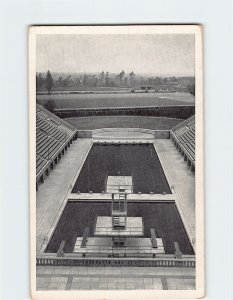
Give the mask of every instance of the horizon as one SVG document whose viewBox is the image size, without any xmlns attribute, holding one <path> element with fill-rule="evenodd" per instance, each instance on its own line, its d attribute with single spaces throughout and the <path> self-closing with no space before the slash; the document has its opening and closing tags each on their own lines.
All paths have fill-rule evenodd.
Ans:
<svg viewBox="0 0 233 300">
<path fill-rule="evenodd" d="M 56 71 L 46 70 L 44 71 L 36 71 L 36 74 L 45 74 L 49 71 L 50 71 L 51 75 L 54 74 L 58 75 L 56 74 L 82 75 L 94 75 L 99 74 L 103 71 L 106 73 L 107 71 L 104 70 L 94 72 L 78 72 L 72 71 L 74 72 L 64 71 Z M 142 73 L 135 73 L 136 77 L 140 76 L 155 77 L 167 78 L 171 77 L 182 78 L 195 78 L 195 75 L 180 75 L 168 74 Z M 122 70 L 118 72 L 109 72 L 110 76 L 111 74 L 115 75 L 119 74 Z M 125 72 L 126 75 L 129 75 L 129 73 Z"/>
</svg>

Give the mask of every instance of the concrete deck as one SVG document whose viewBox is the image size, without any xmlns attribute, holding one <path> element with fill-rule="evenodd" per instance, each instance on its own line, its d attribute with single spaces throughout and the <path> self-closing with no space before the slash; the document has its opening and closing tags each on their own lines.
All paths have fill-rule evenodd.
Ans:
<svg viewBox="0 0 233 300">
<path fill-rule="evenodd" d="M 137 289 L 142 290 L 146 289 L 165 290 L 195 290 L 195 269 L 191 268 L 170 268 L 134 267 L 78 267 L 46 266 L 48 267 L 37 266 L 37 290 L 104 290 L 102 289 L 112 290 Z"/>
<path fill-rule="evenodd" d="M 161 163 L 166 176 L 169 183 L 172 188 L 173 195 L 175 196 L 175 201 L 183 222 L 187 233 L 192 244 L 195 250 L 195 184 L 195 173 L 191 172 L 191 171 L 180 152 L 178 152 L 171 140 L 165 139 L 163 140 L 154 140 L 154 145 Z"/>
<path fill-rule="evenodd" d="M 97 256 L 101 256 L 103 253 L 107 255 L 112 254 L 129 255 L 135 255 L 156 254 L 161 254 L 165 253 L 163 243 L 161 238 L 156 238 L 157 244 L 157 248 L 152 248 L 151 238 L 136 238 L 134 237 L 126 239 L 124 247 L 113 247 L 112 239 L 108 237 L 89 237 L 87 241 L 86 247 L 81 247 L 82 241 L 82 237 L 78 237 L 75 244 L 74 250 L 73 252 L 81 254 L 83 253 L 90 254 L 94 253 Z"/>
<path fill-rule="evenodd" d="M 160 201 L 158 202 L 167 201 L 175 201 L 175 194 L 141 194 L 137 193 L 139 194 L 127 194 L 127 201 Z M 104 193 L 68 193 L 66 198 L 70 200 L 68 201 L 82 200 L 89 201 L 87 200 L 94 201 L 104 200 L 111 201 L 112 199 L 112 194 L 103 192 Z M 116 194 L 115 197 L 117 198 Z"/>
<path fill-rule="evenodd" d="M 50 231 L 54 226 L 54 222 L 58 219 L 59 215 L 66 203 L 67 199 L 67 195 L 71 188 L 71 183 L 76 175 L 78 170 L 80 169 L 89 149 L 90 149 L 92 140 L 87 139 L 79 139 L 74 141 L 69 149 L 65 154 L 46 179 L 44 183 L 39 186 L 39 189 L 36 195 L 36 227 L 37 253 L 41 249 L 42 245 L 48 241 Z"/>
</svg>

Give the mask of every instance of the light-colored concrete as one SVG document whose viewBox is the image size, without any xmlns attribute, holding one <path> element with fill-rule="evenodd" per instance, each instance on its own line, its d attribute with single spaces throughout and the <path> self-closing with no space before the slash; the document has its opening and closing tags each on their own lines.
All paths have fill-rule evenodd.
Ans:
<svg viewBox="0 0 233 300">
<path fill-rule="evenodd" d="M 183 222 L 188 235 L 191 242 L 195 250 L 195 173 L 192 172 L 185 162 L 183 157 L 179 151 L 175 147 L 171 140 L 163 140 L 155 140 L 154 145 L 161 163 L 166 176 L 169 183 L 172 188 L 172 191 L 175 196 L 175 201 Z"/>
<path fill-rule="evenodd" d="M 107 181 L 107 187 L 106 192 L 109 193 L 119 193 L 120 188 L 125 190 L 125 193 L 132 193 L 133 189 L 132 184 L 132 176 L 108 176 Z"/>
<path fill-rule="evenodd" d="M 175 194 L 141 194 L 137 193 L 139 194 L 127 194 L 127 200 L 142 201 L 160 201 L 158 202 L 167 201 L 174 201 L 175 199 Z M 89 200 L 93 201 L 94 200 L 98 201 L 102 200 L 101 201 L 105 200 L 110 201 L 112 200 L 112 194 L 102 192 L 104 193 L 68 193 L 67 197 L 69 201 L 76 200 L 83 200 L 87 201 Z M 117 196 L 118 195 L 114 196 L 117 197 Z"/>
<path fill-rule="evenodd" d="M 58 163 L 58 164 L 54 166 L 54 170 L 49 174 L 44 183 L 39 186 L 39 190 L 36 196 L 36 224 L 37 246 L 37 253 L 47 241 L 48 243 L 49 233 L 54 224 L 54 223 L 57 218 L 59 213 L 65 205 L 67 200 L 67 193 L 72 189 L 71 183 L 76 175 L 77 172 L 80 168 L 87 153 L 91 146 L 91 139 L 79 139 L 74 141 L 71 146 L 68 150 Z"/>
<path fill-rule="evenodd" d="M 108 137 L 100 137 L 102 138 L 93 137 L 93 142 L 100 143 L 120 143 L 124 144 L 137 143 L 147 144 L 145 143 L 153 143 L 154 138 L 145 138 L 144 134 L 140 135 L 139 136 L 138 134 L 133 137 L 127 137 L 127 135 L 117 136 L 112 135 Z"/>
<path fill-rule="evenodd" d="M 106 216 L 98 216 L 95 231 L 95 235 L 98 236 L 143 236 L 143 228 L 142 217 L 127 217 L 126 227 L 123 229 L 119 230 L 112 228 L 112 217 Z"/>
<path fill-rule="evenodd" d="M 149 267 L 66 267 L 58 266 L 54 267 L 50 266 L 37 266 L 37 290 L 94 290 L 111 289 L 115 290 L 136 289 L 175 290 L 195 290 L 195 269 L 191 268 L 171 268 L 159 267 L 155 268 Z"/>
<path fill-rule="evenodd" d="M 110 139 L 114 138 L 119 139 L 123 138 L 130 139 L 139 139 L 137 138 L 145 139 L 149 139 L 149 140 L 154 138 L 154 136 L 152 134 L 144 133 L 130 132 L 130 135 L 129 133 L 125 133 L 123 130 L 120 132 L 106 132 L 95 134 L 93 134 L 93 138 L 96 139 Z"/>
<path fill-rule="evenodd" d="M 92 134 L 93 138 L 98 139 L 111 139 L 113 138 L 120 139 L 124 138 L 129 139 L 140 139 L 138 138 L 147 139 L 153 139 L 154 137 L 154 130 L 137 128 L 100 128 L 102 129 L 97 129 L 92 131 Z"/>
<path fill-rule="evenodd" d="M 152 248 L 151 238 L 133 238 L 135 237 L 126 238 L 125 242 L 125 246 L 117 247 L 113 247 L 113 243 L 111 237 L 89 237 L 86 244 L 86 247 L 81 247 L 83 237 L 78 237 L 76 241 L 74 249 L 74 253 L 82 255 L 83 253 L 97 256 L 108 255 L 116 254 L 132 256 L 131 254 L 143 256 L 141 255 L 151 254 L 151 258 L 153 254 L 161 254 L 165 253 L 163 243 L 161 238 L 157 238 L 157 248 Z"/>
</svg>

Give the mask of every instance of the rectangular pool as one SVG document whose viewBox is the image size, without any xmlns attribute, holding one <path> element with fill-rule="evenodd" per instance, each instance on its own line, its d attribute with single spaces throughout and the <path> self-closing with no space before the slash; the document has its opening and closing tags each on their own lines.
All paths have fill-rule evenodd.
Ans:
<svg viewBox="0 0 233 300">
<path fill-rule="evenodd" d="M 144 237 L 150 238 L 150 228 L 155 228 L 156 236 L 163 239 L 166 254 L 175 254 L 174 244 L 176 240 L 179 244 L 180 249 L 183 254 L 195 254 L 190 243 L 178 211 L 174 202 L 128 202 L 127 206 L 128 210 L 128 217 L 142 217 L 144 225 Z M 52 237 L 46 249 L 46 253 L 56 253 L 62 240 L 66 241 L 64 250 L 67 254 L 73 252 L 73 251 L 77 236 L 83 236 L 84 228 L 89 226 L 89 237 L 93 236 L 96 219 L 97 216 L 111 216 L 111 202 L 105 201 L 68 201 Z"/>
<path fill-rule="evenodd" d="M 108 144 L 104 145 L 94 144 L 93 145 L 87 157 L 76 182 L 75 183 L 72 192 L 75 193 L 79 192 L 84 193 L 91 191 L 95 193 L 100 193 L 106 190 L 106 180 L 107 176 L 132 176 L 133 180 L 133 192 L 136 193 L 140 192 L 147 194 L 151 192 L 158 194 L 170 194 L 171 191 L 153 144 Z"/>
</svg>

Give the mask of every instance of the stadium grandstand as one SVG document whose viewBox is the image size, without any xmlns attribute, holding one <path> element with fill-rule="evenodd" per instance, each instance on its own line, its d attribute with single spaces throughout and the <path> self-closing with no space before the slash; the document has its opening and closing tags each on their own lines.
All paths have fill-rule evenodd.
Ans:
<svg viewBox="0 0 233 300">
<path fill-rule="evenodd" d="M 172 128 L 170 135 L 171 140 L 172 140 L 177 148 L 181 153 L 184 157 L 184 159 L 191 168 L 192 171 L 196 170 L 195 169 L 195 116 L 193 116 L 183 122 Z"/>
<path fill-rule="evenodd" d="M 37 104 L 36 109 L 36 188 L 38 191 L 38 184 L 44 182 L 45 175 L 49 175 L 49 172 L 58 162 L 65 153 L 72 143 L 72 142 L 76 137 L 77 130 L 71 125 L 50 112 L 41 106 Z"/>
</svg>

